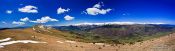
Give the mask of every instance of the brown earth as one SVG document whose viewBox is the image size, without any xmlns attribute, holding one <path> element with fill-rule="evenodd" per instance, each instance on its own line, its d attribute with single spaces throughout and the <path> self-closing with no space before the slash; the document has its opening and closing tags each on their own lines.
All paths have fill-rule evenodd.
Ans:
<svg viewBox="0 0 175 51">
<path fill-rule="evenodd" d="M 0 31 L 0 38 L 3 39 L 9 37 L 13 38 L 13 40 L 32 40 L 46 42 L 48 43 L 44 43 L 32 44 L 33 43 L 24 44 L 20 43 L 16 44 L 8 45 L 3 48 L 0 48 L 0 51 L 175 51 L 175 41 L 172 40 L 175 40 L 175 33 L 173 34 L 168 35 L 163 37 L 157 38 L 154 39 L 141 42 L 138 42 L 132 45 L 129 44 L 121 45 L 120 44 L 116 46 L 111 46 L 113 45 L 99 43 L 95 44 L 90 43 L 76 42 L 74 43 L 66 42 L 64 42 L 68 40 L 62 38 L 49 35 L 45 34 L 38 33 L 31 29 L 27 29 L 23 30 L 4 30 Z M 64 43 L 60 43 L 56 41 L 60 41 Z M 174 45 L 173 43 L 174 41 Z"/>
</svg>

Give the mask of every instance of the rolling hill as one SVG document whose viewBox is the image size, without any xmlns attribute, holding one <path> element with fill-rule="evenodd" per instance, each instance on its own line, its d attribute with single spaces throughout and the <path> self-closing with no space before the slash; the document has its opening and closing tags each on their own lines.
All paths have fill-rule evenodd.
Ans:
<svg viewBox="0 0 175 51">
<path fill-rule="evenodd" d="M 98 42 L 108 43 L 117 44 L 122 44 L 129 43 L 133 44 L 133 43 L 142 41 L 158 37 L 166 35 L 171 33 L 174 32 L 174 28 L 175 28 L 173 25 L 162 25 L 146 24 L 138 24 L 130 25 L 126 25 L 110 24 L 112 25 L 109 24 L 105 25 L 85 25 L 73 26 L 69 26 L 55 27 L 55 28 L 60 30 L 64 32 L 65 32 L 65 31 L 70 33 L 73 34 L 77 35 L 77 37 L 75 38 L 83 39 L 84 42 L 95 42 L 93 43 Z"/>
<path fill-rule="evenodd" d="M 166 50 L 170 51 L 173 50 L 174 45 L 173 44 L 175 35 L 173 34 L 174 30 L 175 27 L 172 25 L 153 25 L 151 24 L 147 25 L 143 25 L 137 24 L 135 25 L 90 25 L 70 26 L 53 26 L 53 27 L 41 25 L 36 25 L 32 27 L 26 28 L 20 28 L 14 29 L 16 28 L 1 29 L 0 32 L 0 47 L 1 45 L 4 47 L 0 48 L 0 51 L 138 51 L 143 50 L 141 51 L 159 50 L 163 50 L 161 49 L 155 49 L 161 47 L 169 48 L 164 50 L 168 51 Z M 170 50 L 167 49 L 172 49 Z"/>
</svg>

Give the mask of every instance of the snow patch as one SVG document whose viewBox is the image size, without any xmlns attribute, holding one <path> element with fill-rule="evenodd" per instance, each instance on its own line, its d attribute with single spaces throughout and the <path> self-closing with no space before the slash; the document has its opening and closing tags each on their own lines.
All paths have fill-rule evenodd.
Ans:
<svg viewBox="0 0 175 51">
<path fill-rule="evenodd" d="M 71 43 L 77 43 L 74 41 L 67 40 L 64 42 Z"/>
<path fill-rule="evenodd" d="M 35 31 L 36 30 L 33 26 L 33 30 Z"/>
<path fill-rule="evenodd" d="M 0 42 L 8 41 L 12 39 L 10 38 L 7 38 L 0 40 Z"/>
<path fill-rule="evenodd" d="M 1 41 L 0 46 L 0 48 L 3 48 L 4 46 L 13 44 L 20 43 L 25 43 L 23 44 L 30 43 L 48 43 L 46 42 L 42 42 L 29 40 L 22 40 L 10 41 L 8 40 L 11 40 L 11 38 L 8 38 L 0 40 Z M 8 41 L 8 42 L 4 42 L 4 41 Z"/>
<path fill-rule="evenodd" d="M 65 42 L 59 41 L 56 42 L 60 43 L 64 43 Z"/>
<path fill-rule="evenodd" d="M 97 45 L 106 45 L 103 43 L 94 43 Z"/>
<path fill-rule="evenodd" d="M 110 24 L 110 25 L 114 24 L 123 25 L 127 25 L 140 24 L 167 24 L 165 23 L 160 23 L 162 22 L 158 23 L 160 22 L 155 23 L 151 23 L 147 22 L 149 23 L 145 22 L 110 22 L 98 23 L 92 23 L 84 22 L 86 23 L 82 23 L 74 24 L 74 26 L 87 25 L 106 25 Z"/>
<path fill-rule="evenodd" d="M 38 28 L 45 29 L 44 25 L 37 26 L 40 27 Z"/>
</svg>

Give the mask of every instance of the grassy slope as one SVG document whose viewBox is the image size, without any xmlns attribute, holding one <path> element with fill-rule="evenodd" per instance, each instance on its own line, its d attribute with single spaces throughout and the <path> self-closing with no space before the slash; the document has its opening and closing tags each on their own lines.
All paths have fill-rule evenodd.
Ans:
<svg viewBox="0 0 175 51">
<path fill-rule="evenodd" d="M 166 27 L 161 28 L 163 27 L 151 26 L 146 26 L 146 29 L 145 26 L 141 25 L 137 25 L 135 26 L 125 26 L 117 28 L 96 28 L 92 30 L 88 31 L 83 31 L 85 30 L 78 32 L 80 31 L 76 32 L 78 31 L 67 31 L 71 34 L 68 35 L 75 35 L 73 36 L 67 37 L 68 39 L 81 41 L 84 42 L 102 42 L 106 43 L 119 44 L 127 44 L 125 43 L 134 44 L 135 42 L 139 42 L 151 39 L 156 38 L 167 35 L 171 33 L 172 32 L 168 30 L 171 30 L 166 28 Z M 125 34 L 128 36 L 123 36 L 122 34 L 126 33 L 124 32 L 132 32 L 127 34 L 127 33 Z M 122 36 L 116 36 L 114 35 L 116 34 L 120 33 L 118 34 Z M 107 27 L 112 27 L 110 26 L 104 26 Z M 147 32 L 144 31 L 146 30 Z M 129 28 L 131 29 L 128 29 Z M 151 33 L 152 32 L 154 33 Z"/>
<path fill-rule="evenodd" d="M 38 33 L 42 34 L 49 35 L 65 39 L 78 41 L 85 42 L 97 42 L 104 43 L 119 44 L 123 44 L 128 43 L 132 44 L 136 42 L 139 42 L 147 40 L 154 38 L 160 37 L 166 35 L 170 33 L 171 32 L 159 32 L 155 34 L 150 36 L 151 35 L 145 35 L 135 34 L 128 36 L 123 36 L 119 37 L 113 36 L 115 37 L 109 36 L 101 36 L 97 34 L 94 34 L 90 32 L 84 32 L 83 36 L 82 34 L 80 34 L 73 32 L 65 31 L 61 31 L 54 29 L 43 29 L 36 26 L 34 28 L 36 29 L 35 32 L 31 32 L 27 31 L 32 29 L 33 28 L 29 28 L 24 30 L 9 30 L 1 31 L 1 33 L 0 34 L 4 34 L 2 35 L 0 35 L 0 37 L 1 38 L 14 37 L 16 39 L 32 39 L 31 35 L 32 37 L 33 35 Z M 118 28 L 114 29 L 116 28 L 112 28 L 112 30 L 128 30 L 123 28 L 122 29 Z M 15 35 L 19 35 L 20 36 L 15 36 Z"/>
<path fill-rule="evenodd" d="M 10 37 L 15 38 L 12 40 L 18 40 L 22 39 L 23 41 L 24 39 L 37 40 L 38 42 L 38 39 L 33 39 L 32 36 L 36 35 L 42 37 L 43 37 L 42 34 L 47 35 L 55 36 L 56 37 L 63 38 L 71 40 L 79 41 L 84 42 L 99 42 L 112 43 L 112 44 L 116 43 L 120 43 L 124 44 L 128 43 L 132 44 L 134 42 L 138 42 L 138 40 L 144 40 L 142 41 L 148 40 L 154 38 L 160 37 L 166 35 L 170 34 L 168 33 L 163 32 L 165 33 L 158 33 L 151 36 L 139 36 L 137 35 L 129 37 L 117 38 L 116 36 L 116 40 L 114 37 L 111 37 L 115 39 L 112 39 L 108 37 L 103 37 L 89 33 L 85 35 L 80 35 L 73 33 L 75 32 L 60 31 L 55 29 L 51 29 L 45 30 L 45 31 L 37 27 L 35 27 L 36 31 L 33 31 L 32 28 L 25 29 L 23 30 L 6 30 L 0 31 L 0 38 L 4 39 L 5 38 Z M 31 49 L 38 50 L 39 46 L 39 45 L 34 44 L 32 46 L 31 44 L 26 46 L 25 44 L 25 49 L 27 46 L 27 49 Z M 44 47 L 47 47 L 44 45 L 40 45 L 41 48 L 39 49 L 41 49 Z M 46 39 L 50 38 L 54 39 L 56 38 L 51 37 L 47 37 L 44 39 Z M 21 47 L 24 47 L 24 45 L 21 45 Z M 55 39 L 54 42 L 56 41 Z M 171 42 L 172 43 L 175 41 Z M 48 39 L 50 40 L 52 39 Z M 60 46 L 59 44 L 58 46 Z M 36 47 L 37 45 L 37 49 Z"/>
</svg>

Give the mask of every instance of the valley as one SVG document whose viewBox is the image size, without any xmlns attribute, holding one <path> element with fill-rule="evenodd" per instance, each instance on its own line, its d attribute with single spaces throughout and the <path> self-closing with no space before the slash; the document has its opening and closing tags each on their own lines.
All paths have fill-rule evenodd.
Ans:
<svg viewBox="0 0 175 51">
<path fill-rule="evenodd" d="M 76 37 L 78 35 L 70 33 L 69 31 L 61 30 L 55 29 L 57 28 L 46 27 L 42 25 L 38 25 L 31 28 L 19 29 L 10 29 L 0 30 L 0 40 L 2 40 L 2 42 L 0 42 L 0 44 L 7 42 L 22 40 L 28 40 L 40 42 L 45 42 L 43 43 L 31 43 L 33 42 L 25 43 L 17 43 L 8 45 L 4 45 L 1 49 L 0 47 L 0 51 L 174 51 L 174 47 L 175 47 L 174 43 L 175 37 L 175 33 L 171 33 L 159 36 L 151 36 L 155 38 L 149 38 L 142 41 L 137 41 L 133 43 L 126 42 L 125 38 L 120 40 L 125 40 L 124 43 L 121 43 L 117 44 L 113 42 L 114 43 L 108 43 L 106 40 L 105 42 L 101 41 L 90 40 L 84 39 L 80 39 Z M 101 29 L 100 31 L 101 31 L 105 32 Z M 85 37 L 83 38 L 88 38 L 86 37 Z M 103 39 L 103 38 L 101 38 L 99 39 Z M 113 38 L 112 35 L 111 37 Z M 163 29 L 162 27 L 161 29 Z M 105 37 L 104 39 L 105 40 Z M 83 40 L 85 41 L 82 41 Z"/>
</svg>

